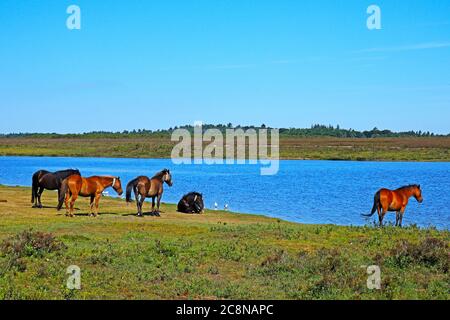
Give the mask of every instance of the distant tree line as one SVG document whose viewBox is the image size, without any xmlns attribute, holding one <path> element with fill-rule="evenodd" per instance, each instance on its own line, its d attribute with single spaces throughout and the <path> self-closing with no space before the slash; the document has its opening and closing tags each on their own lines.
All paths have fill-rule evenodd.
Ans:
<svg viewBox="0 0 450 320">
<path fill-rule="evenodd" d="M 331 125 L 325 126 L 326 125 L 314 124 L 310 128 L 302 129 L 296 128 L 280 129 L 280 134 L 291 136 L 318 137 L 322 136 L 327 137 L 352 138 L 365 138 L 388 137 L 423 137 L 444 136 L 427 131 L 416 131 L 394 132 L 390 130 L 381 130 L 375 127 L 371 130 L 359 131 L 352 129 L 343 129 L 338 125 L 335 127 Z"/>
<path fill-rule="evenodd" d="M 343 129 L 339 126 L 314 124 L 309 128 L 279 128 L 280 136 L 307 137 L 326 137 L 349 138 L 366 138 L 389 137 L 425 137 L 450 136 L 450 134 L 445 135 L 437 134 L 427 131 L 414 131 L 396 132 L 389 130 L 381 130 L 375 127 L 371 130 L 359 131 L 352 129 Z M 155 130 L 142 129 L 132 130 L 131 131 L 125 130 L 121 132 L 97 131 L 75 134 L 41 133 L 22 133 L 0 134 L 0 137 L 21 138 L 19 137 L 40 138 L 116 138 L 139 137 L 168 137 L 175 129 L 186 129 L 192 133 L 194 132 L 194 126 L 189 125 L 183 126 L 176 126 L 172 128 Z M 271 129 L 263 124 L 260 126 L 246 126 L 229 124 L 202 124 L 203 131 L 214 128 L 223 132 L 227 129 L 241 129 L 245 130 L 252 129 Z"/>
</svg>

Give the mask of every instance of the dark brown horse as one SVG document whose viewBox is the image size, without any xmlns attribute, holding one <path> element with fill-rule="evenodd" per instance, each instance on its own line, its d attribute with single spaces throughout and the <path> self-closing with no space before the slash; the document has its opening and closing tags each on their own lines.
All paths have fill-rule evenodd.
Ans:
<svg viewBox="0 0 450 320">
<path fill-rule="evenodd" d="M 59 198 L 59 191 L 63 180 L 71 175 L 80 175 L 80 172 L 78 170 L 68 169 L 67 170 L 57 171 L 53 173 L 45 170 L 40 170 L 34 173 L 32 177 L 32 194 L 31 203 L 33 203 L 33 208 L 42 208 L 41 197 L 44 189 L 51 190 L 58 190 L 58 200 Z"/>
<path fill-rule="evenodd" d="M 381 189 L 375 194 L 374 200 L 374 204 L 370 215 L 362 215 L 368 217 L 372 217 L 377 210 L 378 213 L 380 226 L 384 225 L 383 224 L 383 220 L 385 215 L 388 211 L 396 212 L 396 226 L 402 226 L 402 221 L 405 210 L 410 198 L 414 196 L 419 203 L 423 203 L 423 199 L 420 185 L 410 185 L 399 188 L 398 190 Z"/>
<path fill-rule="evenodd" d="M 103 192 L 106 188 L 111 187 L 120 195 L 123 193 L 120 178 L 111 176 L 95 176 L 86 178 L 76 175 L 72 175 L 65 179 L 62 184 L 61 189 L 58 207 L 57 209 L 60 210 L 64 201 L 66 209 L 66 215 L 73 217 L 74 204 L 78 197 L 79 196 L 86 197 L 90 197 L 90 205 L 91 215 L 96 216 L 98 215 L 99 202 Z M 70 201 L 70 210 L 69 207 L 69 199 Z"/>
<path fill-rule="evenodd" d="M 163 188 L 164 182 L 171 186 L 173 185 L 172 181 L 172 177 L 168 169 L 165 169 L 160 172 L 150 179 L 145 176 L 140 176 L 134 179 L 127 184 L 126 193 L 126 201 L 131 203 L 131 191 L 134 191 L 138 213 L 137 212 L 138 216 L 143 216 L 142 207 L 146 197 L 152 197 L 152 214 L 159 216 L 160 203 L 164 190 Z M 155 211 L 155 198 L 157 198 L 157 208 Z"/>
</svg>

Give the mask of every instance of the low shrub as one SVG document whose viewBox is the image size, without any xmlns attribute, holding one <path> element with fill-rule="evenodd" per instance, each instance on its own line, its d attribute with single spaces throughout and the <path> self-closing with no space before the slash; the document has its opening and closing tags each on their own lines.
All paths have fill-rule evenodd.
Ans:
<svg viewBox="0 0 450 320">
<path fill-rule="evenodd" d="M 0 251 L 3 256 L 7 257 L 7 260 L 5 270 L 13 268 L 21 272 L 26 271 L 26 266 L 25 257 L 36 257 L 40 258 L 49 253 L 59 251 L 67 248 L 63 242 L 56 240 L 55 236 L 50 233 L 36 232 L 30 229 L 21 232 L 4 240 L 0 245 Z"/>
<path fill-rule="evenodd" d="M 27 257 L 32 256 L 41 257 L 47 253 L 58 251 L 66 248 L 63 242 L 56 240 L 55 236 L 50 233 L 34 232 L 31 230 L 26 230 L 8 238 L 3 241 L 0 246 L 0 252 L 5 255 L 10 255 L 20 257 Z"/>
<path fill-rule="evenodd" d="M 420 264 L 426 266 L 435 267 L 444 272 L 445 274 L 449 272 L 450 254 L 448 245 L 445 241 L 435 238 L 429 237 L 415 244 L 405 240 L 400 241 L 390 252 L 390 261 L 398 267 L 403 268 L 407 267 L 412 264 Z"/>
</svg>

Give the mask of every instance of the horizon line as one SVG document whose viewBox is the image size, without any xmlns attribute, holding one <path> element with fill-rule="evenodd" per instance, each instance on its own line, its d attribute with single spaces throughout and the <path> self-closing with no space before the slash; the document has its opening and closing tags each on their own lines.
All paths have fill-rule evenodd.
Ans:
<svg viewBox="0 0 450 320">
<path fill-rule="evenodd" d="M 257 125 L 244 125 L 228 123 L 229 124 L 222 124 L 202 123 L 202 126 L 216 127 L 224 127 L 232 129 L 245 128 L 258 128 L 286 130 L 309 130 L 314 129 L 315 126 L 320 126 L 328 128 L 331 127 L 336 130 L 351 131 L 360 133 L 369 132 L 377 130 L 382 132 L 385 131 L 389 131 L 393 134 L 398 134 L 413 133 L 418 134 L 419 132 L 423 134 L 425 133 L 436 136 L 450 136 L 450 132 L 446 133 L 438 133 L 428 130 L 401 130 L 399 131 L 385 128 L 381 129 L 375 126 L 373 129 L 362 129 L 362 130 L 351 128 L 342 128 L 339 124 L 335 125 L 313 124 L 308 127 L 273 127 L 265 124 Z M 60 132 L 6 132 L 0 132 L 0 136 L 29 135 L 58 135 L 62 136 L 67 135 L 84 135 L 100 133 L 105 134 L 136 134 L 140 132 L 146 132 L 155 133 L 172 131 L 176 129 L 194 127 L 196 124 L 185 124 L 183 125 L 177 125 L 166 128 L 151 129 L 143 128 L 125 129 L 116 131 L 100 130 L 96 130 L 77 132 L 68 132 L 64 133 Z"/>
</svg>

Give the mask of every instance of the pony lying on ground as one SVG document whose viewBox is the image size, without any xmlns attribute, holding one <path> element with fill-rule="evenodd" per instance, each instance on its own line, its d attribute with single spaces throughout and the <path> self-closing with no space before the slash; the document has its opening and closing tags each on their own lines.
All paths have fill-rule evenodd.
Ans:
<svg viewBox="0 0 450 320">
<path fill-rule="evenodd" d="M 61 185 L 63 180 L 72 175 L 80 175 L 79 170 L 67 169 L 68 170 L 57 171 L 53 173 L 45 170 L 40 170 L 34 173 L 32 177 L 32 192 L 31 203 L 33 203 L 33 208 L 42 208 L 41 197 L 42 194 L 45 189 L 50 190 L 58 190 L 58 200 L 60 195 L 59 193 Z"/>
<path fill-rule="evenodd" d="M 396 212 L 396 222 L 395 226 L 402 226 L 402 222 L 406 207 L 409 201 L 410 197 L 414 196 L 419 203 L 423 203 L 423 199 L 420 185 L 415 185 L 411 185 L 405 186 L 393 191 L 388 189 L 380 189 L 375 195 L 374 200 L 374 204 L 371 213 L 367 215 L 363 214 L 363 216 L 370 217 L 374 215 L 377 210 L 378 213 L 380 226 L 382 226 L 384 217 L 387 212 L 390 211 Z"/>
<path fill-rule="evenodd" d="M 178 212 L 187 213 L 192 214 L 190 213 L 195 213 L 199 214 L 204 212 L 204 203 L 202 194 L 197 192 L 192 192 L 183 196 L 181 200 L 180 200 L 178 204 L 177 209 Z"/>
</svg>

